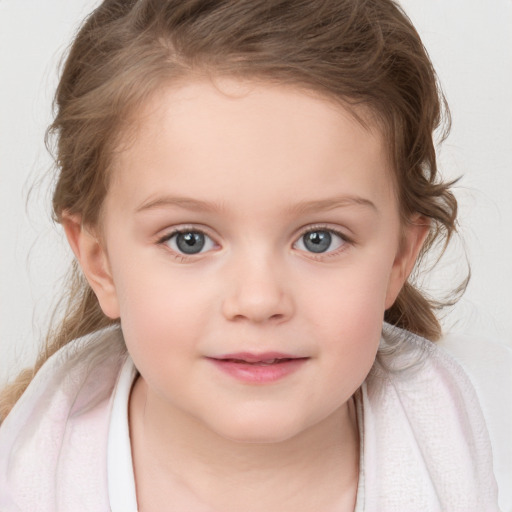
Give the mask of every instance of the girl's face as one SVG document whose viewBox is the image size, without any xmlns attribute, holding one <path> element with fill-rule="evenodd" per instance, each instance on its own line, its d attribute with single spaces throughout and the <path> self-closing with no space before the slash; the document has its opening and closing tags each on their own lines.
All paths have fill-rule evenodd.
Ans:
<svg viewBox="0 0 512 512">
<path fill-rule="evenodd" d="M 82 264 L 107 316 L 120 317 L 127 348 L 147 387 L 149 399 L 168 413 L 188 418 L 225 437 L 241 441 L 272 442 L 288 439 L 341 411 L 368 374 L 377 351 L 385 309 L 391 305 L 412 266 L 427 228 L 416 225 L 401 226 L 384 141 L 378 129 L 365 128 L 339 105 L 292 87 L 235 82 L 225 79 L 215 85 L 206 81 L 162 90 L 142 109 L 132 142 L 118 154 L 104 210 L 101 246 L 83 231 Z"/>
</svg>

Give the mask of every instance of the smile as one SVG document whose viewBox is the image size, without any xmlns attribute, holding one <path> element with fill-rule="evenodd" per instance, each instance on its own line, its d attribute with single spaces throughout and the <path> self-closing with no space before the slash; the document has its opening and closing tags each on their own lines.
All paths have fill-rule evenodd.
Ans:
<svg viewBox="0 0 512 512">
<path fill-rule="evenodd" d="M 295 357 L 287 354 L 271 353 L 260 354 L 242 353 L 228 354 L 222 356 L 207 358 L 210 361 L 221 371 L 238 380 L 246 383 L 261 384 L 271 383 L 281 379 L 300 369 L 308 360 L 308 357 Z"/>
</svg>

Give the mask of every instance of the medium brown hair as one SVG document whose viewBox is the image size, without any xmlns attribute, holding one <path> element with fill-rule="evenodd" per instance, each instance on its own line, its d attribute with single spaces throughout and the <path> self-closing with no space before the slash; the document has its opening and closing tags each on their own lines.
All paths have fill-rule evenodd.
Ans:
<svg viewBox="0 0 512 512">
<path fill-rule="evenodd" d="M 56 139 L 57 180 L 53 200 L 54 218 L 60 222 L 63 212 L 80 215 L 84 224 L 97 225 L 108 186 L 114 154 L 133 113 L 161 86 L 197 75 L 224 75 L 234 78 L 262 80 L 305 88 L 342 102 L 356 111 L 360 106 L 373 114 L 384 134 L 395 175 L 395 186 L 404 223 L 415 212 L 430 219 L 431 229 L 423 250 L 423 255 L 435 244 L 446 244 L 455 229 L 457 203 L 447 184 L 439 181 L 433 135 L 444 119 L 445 136 L 449 125 L 449 115 L 430 60 L 414 27 L 399 6 L 390 0 L 106 0 L 85 20 L 69 52 L 55 97 L 56 117 L 47 135 Z M 101 312 L 97 299 L 74 262 L 63 320 L 49 335 L 35 367 L 21 375 L 4 394 L 4 406 L 0 414 L 7 412 L 38 369 L 51 354 L 70 341 L 114 322 Z M 441 330 L 435 314 L 436 304 L 425 297 L 411 282 L 406 282 L 394 305 L 384 315 L 388 322 L 434 340 L 440 336 Z"/>
</svg>

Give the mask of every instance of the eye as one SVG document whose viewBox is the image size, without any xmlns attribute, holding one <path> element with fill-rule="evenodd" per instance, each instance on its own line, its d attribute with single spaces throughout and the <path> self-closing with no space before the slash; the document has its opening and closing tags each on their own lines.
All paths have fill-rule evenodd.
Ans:
<svg viewBox="0 0 512 512">
<path fill-rule="evenodd" d="M 164 243 L 169 246 L 169 248 L 178 253 L 189 255 L 193 255 L 208 251 L 214 248 L 216 244 L 209 236 L 202 232 L 197 230 L 186 230 L 182 231 L 176 231 L 160 240 L 159 243 Z"/>
<path fill-rule="evenodd" d="M 347 241 L 345 237 L 335 231 L 328 229 L 313 229 L 305 233 L 299 238 L 295 244 L 295 247 L 301 250 L 317 254 L 335 251 L 344 245 Z"/>
</svg>

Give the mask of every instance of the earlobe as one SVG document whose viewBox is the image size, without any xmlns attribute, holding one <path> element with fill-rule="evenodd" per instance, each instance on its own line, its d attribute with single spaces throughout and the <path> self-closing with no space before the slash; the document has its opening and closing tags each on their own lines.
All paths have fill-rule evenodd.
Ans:
<svg viewBox="0 0 512 512">
<path fill-rule="evenodd" d="M 430 222 L 428 218 L 420 215 L 415 215 L 408 223 L 405 227 L 403 237 L 392 268 L 387 290 L 385 304 L 385 310 L 389 309 L 395 301 L 401 289 L 407 280 L 413 269 L 421 249 L 430 230 Z"/>
<path fill-rule="evenodd" d="M 69 244 L 74 254 L 77 259 L 88 282 L 95 294 L 105 315 L 112 319 L 119 318 L 119 306 L 116 291 L 109 264 L 107 254 L 98 237 L 86 227 L 82 224 L 80 215 L 75 215 L 64 212 L 62 215 L 62 224 Z"/>
</svg>

